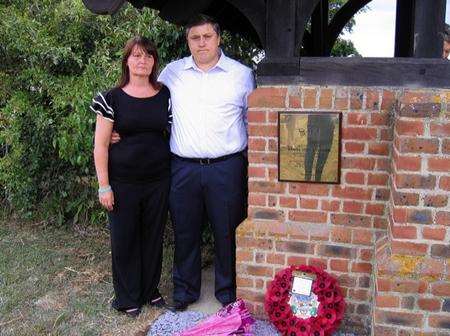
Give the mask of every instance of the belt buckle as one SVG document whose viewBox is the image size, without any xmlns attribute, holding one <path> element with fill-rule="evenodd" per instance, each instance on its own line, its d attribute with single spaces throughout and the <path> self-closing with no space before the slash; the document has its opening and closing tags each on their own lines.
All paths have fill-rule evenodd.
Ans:
<svg viewBox="0 0 450 336">
<path fill-rule="evenodd" d="M 209 158 L 203 159 L 203 158 L 199 160 L 199 163 L 202 165 L 208 165 L 210 164 L 210 160 Z"/>
</svg>

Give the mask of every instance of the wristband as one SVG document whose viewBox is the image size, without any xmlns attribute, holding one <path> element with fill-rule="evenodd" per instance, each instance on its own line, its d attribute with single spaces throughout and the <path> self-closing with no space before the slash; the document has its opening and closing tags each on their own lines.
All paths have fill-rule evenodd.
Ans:
<svg viewBox="0 0 450 336">
<path fill-rule="evenodd" d="M 110 185 L 106 185 L 108 186 L 100 187 L 99 186 L 98 193 L 101 194 L 102 194 L 112 191 L 112 189 Z"/>
</svg>

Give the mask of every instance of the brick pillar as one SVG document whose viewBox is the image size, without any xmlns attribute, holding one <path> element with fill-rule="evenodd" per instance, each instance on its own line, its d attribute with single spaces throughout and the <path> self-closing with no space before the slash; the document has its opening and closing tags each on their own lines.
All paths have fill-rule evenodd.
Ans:
<svg viewBox="0 0 450 336">
<path fill-rule="evenodd" d="M 409 91 L 398 91 L 398 104 L 396 108 L 392 160 L 390 210 L 388 231 L 377 240 L 375 276 L 376 278 L 374 324 L 374 335 L 450 335 L 450 280 L 448 259 L 450 255 L 449 237 L 450 213 L 449 193 L 450 189 L 450 116 L 446 109 L 446 105 L 448 93 L 441 91 Z"/>
</svg>

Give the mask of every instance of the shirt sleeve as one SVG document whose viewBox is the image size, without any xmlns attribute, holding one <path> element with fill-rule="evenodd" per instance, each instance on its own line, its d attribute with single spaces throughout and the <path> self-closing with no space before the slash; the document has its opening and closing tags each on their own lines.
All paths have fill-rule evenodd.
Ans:
<svg viewBox="0 0 450 336">
<path fill-rule="evenodd" d="M 90 106 L 90 109 L 97 114 L 108 120 L 112 122 L 114 122 L 114 111 L 112 107 L 111 91 L 108 91 L 104 92 L 99 92 L 97 96 L 92 99 L 92 102 Z"/>
<path fill-rule="evenodd" d="M 253 71 L 249 70 L 247 74 L 245 80 L 244 90 L 245 90 L 243 106 L 244 106 L 244 123 L 246 128 L 248 128 L 248 120 L 247 116 L 248 104 L 248 98 L 249 96 L 253 91 L 256 87 L 255 82 Z"/>
</svg>

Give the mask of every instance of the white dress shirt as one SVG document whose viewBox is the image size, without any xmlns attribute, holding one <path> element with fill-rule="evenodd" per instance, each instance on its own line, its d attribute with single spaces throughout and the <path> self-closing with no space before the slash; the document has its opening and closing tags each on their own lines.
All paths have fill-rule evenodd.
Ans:
<svg viewBox="0 0 450 336">
<path fill-rule="evenodd" d="M 179 156 L 189 158 L 215 158 L 244 150 L 247 146 L 247 97 L 255 87 L 253 75 L 251 69 L 228 57 L 221 53 L 218 63 L 212 68 L 206 72 L 199 69 L 191 56 L 173 62 L 167 65 L 159 76 L 159 80 L 170 89 L 173 119 L 170 143 L 171 152 Z"/>
</svg>

